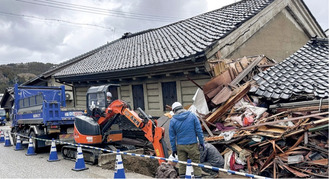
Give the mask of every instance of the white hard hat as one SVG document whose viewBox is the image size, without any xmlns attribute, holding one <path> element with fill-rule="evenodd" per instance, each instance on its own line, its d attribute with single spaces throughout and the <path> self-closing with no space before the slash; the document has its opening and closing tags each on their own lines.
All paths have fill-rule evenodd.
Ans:
<svg viewBox="0 0 329 179">
<path fill-rule="evenodd" d="M 182 108 L 182 104 L 179 102 L 174 102 L 172 105 L 172 109 L 174 112 L 175 108 L 179 107 Z"/>
<path fill-rule="evenodd" d="M 106 93 L 107 97 L 112 97 L 112 96 L 111 92 L 108 92 Z"/>
</svg>

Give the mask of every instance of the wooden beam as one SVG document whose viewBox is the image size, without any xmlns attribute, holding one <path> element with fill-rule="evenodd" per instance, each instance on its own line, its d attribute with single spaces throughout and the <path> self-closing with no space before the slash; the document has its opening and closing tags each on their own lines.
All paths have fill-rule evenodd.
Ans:
<svg viewBox="0 0 329 179">
<path fill-rule="evenodd" d="M 304 138 L 304 134 L 302 135 L 301 135 L 294 145 L 287 150 L 290 151 L 296 147 L 302 142 Z"/>
<path fill-rule="evenodd" d="M 309 175 L 299 172 L 298 171 L 291 168 L 284 164 L 283 163 L 283 167 L 288 170 L 288 171 L 292 173 L 296 176 L 300 177 L 305 178 L 309 177 Z"/>
<path fill-rule="evenodd" d="M 322 105 L 321 107 L 317 106 L 302 107 L 296 108 L 277 108 L 277 112 L 285 111 L 292 112 L 306 112 L 311 111 L 326 110 L 329 108 L 329 105 Z"/>
<path fill-rule="evenodd" d="M 307 170 L 308 169 L 303 170 L 303 169 L 297 167 L 291 166 L 291 168 L 298 170 L 302 172 L 303 172 L 316 176 L 326 178 L 328 178 L 328 176 L 319 174 L 317 173 L 313 173 Z"/>
<path fill-rule="evenodd" d="M 203 126 L 211 137 L 213 137 L 214 136 L 212 132 L 211 131 L 202 117 L 199 118 L 202 123 Z"/>
<path fill-rule="evenodd" d="M 324 115 L 329 114 L 329 112 L 322 112 L 324 113 L 319 113 L 303 116 L 293 118 L 283 119 L 285 120 L 280 120 L 269 122 L 267 122 L 256 125 L 249 126 L 240 128 L 240 130 L 250 129 L 253 128 L 266 125 L 270 125 L 279 123 L 284 122 L 292 121 L 296 120 L 303 119 L 311 117 Z"/>
<path fill-rule="evenodd" d="M 226 111 L 233 107 L 236 103 L 237 102 L 242 99 L 243 96 L 249 91 L 250 87 L 250 83 L 249 82 L 245 84 L 242 86 L 237 94 L 232 97 L 228 100 L 227 100 L 225 104 L 220 107 L 205 120 L 213 123 L 214 122 L 220 118 L 220 117 L 226 113 Z"/>
<path fill-rule="evenodd" d="M 248 156 L 247 159 L 247 163 L 248 173 L 251 174 L 252 173 L 250 161 L 250 156 Z"/>
<path fill-rule="evenodd" d="M 261 167 L 260 169 L 261 171 L 266 168 L 268 167 L 271 162 L 270 162 L 276 155 L 277 154 L 273 151 L 270 156 L 269 156 L 265 162 Z"/>
<path fill-rule="evenodd" d="M 230 84 L 233 85 L 237 85 L 245 76 L 249 74 L 252 70 L 264 57 L 263 55 L 258 57 L 256 58 L 258 59 L 256 59 L 248 65 L 248 67 L 246 68 L 240 73 L 239 74 Z"/>
<path fill-rule="evenodd" d="M 300 125 L 302 126 L 314 124 L 320 124 L 318 123 L 328 122 L 329 120 L 329 118 L 325 118 L 320 120 L 314 121 L 312 121 L 308 123 L 302 124 Z"/>
</svg>

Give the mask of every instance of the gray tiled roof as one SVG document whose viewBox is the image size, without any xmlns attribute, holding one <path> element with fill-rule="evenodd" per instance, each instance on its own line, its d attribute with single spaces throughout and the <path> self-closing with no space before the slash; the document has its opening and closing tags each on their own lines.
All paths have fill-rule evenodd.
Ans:
<svg viewBox="0 0 329 179">
<path fill-rule="evenodd" d="M 329 62 L 328 57 L 329 53 L 328 44 L 328 39 L 313 39 L 288 58 L 278 64 L 259 74 L 253 77 L 259 86 L 251 89 L 251 92 L 255 92 L 256 95 L 272 99 L 288 99 L 291 97 L 299 97 L 307 95 L 313 95 L 320 98 L 324 98 L 329 96 Z"/>
<path fill-rule="evenodd" d="M 226 36 L 246 21 L 254 16 L 275 0 L 242 0 L 242 1 L 226 6 L 220 9 L 209 12 L 159 28 L 145 31 L 127 36 L 107 45 L 106 47 L 92 55 L 74 64 L 55 74 L 55 76 L 74 76 L 78 75 L 99 73 L 126 69 L 163 63 L 183 60 L 187 58 L 202 54 L 216 42 Z"/>
<path fill-rule="evenodd" d="M 107 45 L 104 45 L 97 48 L 87 52 L 69 60 L 63 62 L 53 67 L 52 67 L 45 72 L 44 72 L 36 77 L 29 80 L 21 84 L 20 86 L 23 86 L 30 85 L 38 80 L 44 80 L 41 78 L 46 78 L 54 74 L 62 68 L 64 68 L 67 66 L 77 62 L 95 53 L 106 46 Z"/>
</svg>

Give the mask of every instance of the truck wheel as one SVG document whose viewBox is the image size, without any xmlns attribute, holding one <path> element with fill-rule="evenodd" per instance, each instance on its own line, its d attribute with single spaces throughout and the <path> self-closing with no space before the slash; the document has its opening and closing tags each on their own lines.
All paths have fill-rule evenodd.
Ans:
<svg viewBox="0 0 329 179">
<path fill-rule="evenodd" d="M 16 136 L 13 132 L 11 135 L 12 135 L 13 144 L 16 146 L 17 140 Z"/>
<path fill-rule="evenodd" d="M 32 138 L 33 146 L 36 153 L 40 151 L 39 150 L 37 140 Z M 37 138 L 37 136 L 34 131 L 31 131 L 30 134 L 31 137 L 33 137 Z"/>
</svg>

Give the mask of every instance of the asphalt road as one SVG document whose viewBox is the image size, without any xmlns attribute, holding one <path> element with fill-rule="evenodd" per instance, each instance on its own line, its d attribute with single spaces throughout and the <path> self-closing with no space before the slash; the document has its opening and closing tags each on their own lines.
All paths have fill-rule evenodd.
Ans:
<svg viewBox="0 0 329 179">
<path fill-rule="evenodd" d="M 77 172 L 72 170 L 75 165 L 75 161 L 67 160 L 63 159 L 59 152 L 58 157 L 61 161 L 53 162 L 48 162 L 47 160 L 49 157 L 49 152 L 46 151 L 40 154 L 32 156 L 26 156 L 27 148 L 27 144 L 22 146 L 26 149 L 18 151 L 15 151 L 15 146 L 8 147 L 4 147 L 4 143 L 0 143 L 0 178 L 113 178 L 114 174 L 114 170 L 106 170 L 99 167 L 95 165 L 91 165 L 85 164 L 90 169 L 86 170 Z M 134 173 L 130 173 L 126 172 L 126 177 L 129 178 L 150 178 L 150 177 Z M 8 123 L 7 126 L 1 126 L 0 129 L 10 130 L 9 129 Z"/>
</svg>

